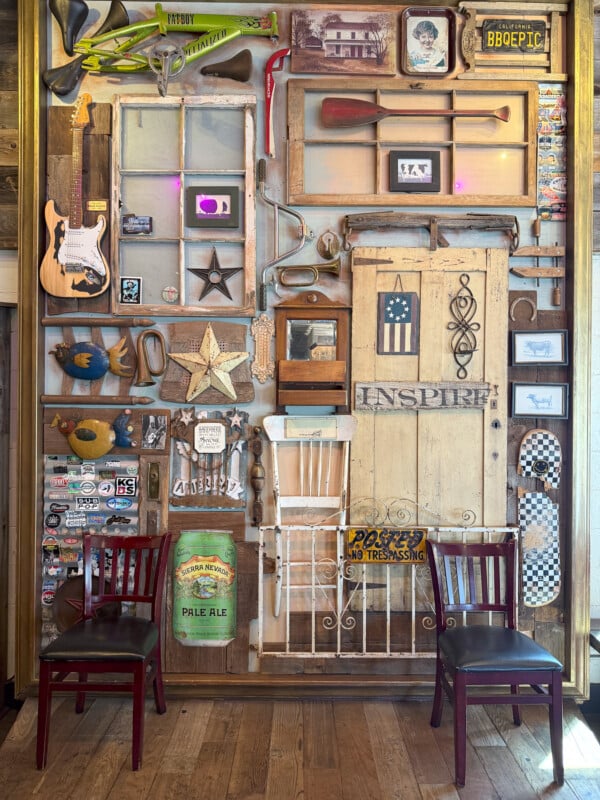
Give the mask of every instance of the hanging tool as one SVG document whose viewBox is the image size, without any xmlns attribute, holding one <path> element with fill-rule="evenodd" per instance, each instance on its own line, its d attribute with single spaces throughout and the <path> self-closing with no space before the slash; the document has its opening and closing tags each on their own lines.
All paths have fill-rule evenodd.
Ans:
<svg viewBox="0 0 600 800">
<path fill-rule="evenodd" d="M 536 216 L 532 223 L 532 232 L 534 237 L 536 241 L 536 247 L 539 251 L 540 242 L 541 228 L 541 220 L 539 215 L 536 209 Z M 539 268 L 539 255 L 536 255 L 536 267 Z M 539 287 L 539 276 L 536 280 L 536 286 Z"/>
<path fill-rule="evenodd" d="M 259 310 L 266 311 L 267 307 L 267 276 L 269 269 L 297 252 L 303 247 L 307 238 L 314 239 L 314 233 L 308 228 L 302 215 L 293 209 L 275 201 L 268 196 L 265 189 L 266 173 L 266 163 L 264 159 L 259 159 L 257 171 L 258 181 L 258 192 L 264 202 L 271 206 L 274 210 L 273 241 L 273 258 L 266 263 L 262 270 L 259 288 Z M 281 253 L 279 243 L 279 218 L 280 212 L 286 213 L 298 221 L 298 243 L 287 251 Z"/>
<path fill-rule="evenodd" d="M 271 157 L 275 157 L 274 131 L 273 114 L 273 104 L 275 88 L 276 84 L 272 73 L 283 70 L 284 58 L 291 53 L 290 48 L 282 48 L 270 56 L 265 66 L 264 84 L 265 98 L 265 154 Z"/>
<path fill-rule="evenodd" d="M 561 289 L 560 287 L 558 274 L 554 277 L 553 286 L 551 300 L 552 305 L 559 308 L 562 304 Z M 559 265 L 558 262 L 558 256 L 555 255 L 553 258 L 554 267 L 558 270 Z M 558 246 L 558 242 L 555 242 L 555 248 L 559 247 Z"/>
</svg>

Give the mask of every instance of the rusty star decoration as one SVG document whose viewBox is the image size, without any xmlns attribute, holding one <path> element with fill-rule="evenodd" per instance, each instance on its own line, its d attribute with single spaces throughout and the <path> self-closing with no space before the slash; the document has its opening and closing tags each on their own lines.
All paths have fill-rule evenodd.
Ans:
<svg viewBox="0 0 600 800">
<path fill-rule="evenodd" d="M 215 248 L 213 247 L 210 265 L 207 269 L 188 268 L 189 272 L 204 280 L 205 284 L 198 299 L 201 300 L 214 289 L 216 289 L 229 299 L 233 299 L 226 282 L 231 277 L 238 272 L 242 271 L 243 267 L 222 269 L 219 262 Z"/>
<path fill-rule="evenodd" d="M 237 366 L 245 361 L 249 356 L 249 352 L 222 352 L 214 333 L 210 321 L 206 328 L 200 348 L 198 352 L 168 354 L 170 358 L 180 365 L 191 374 L 190 380 L 186 396 L 186 402 L 190 402 L 211 387 L 226 395 L 230 400 L 236 400 L 237 396 L 229 373 Z"/>
</svg>

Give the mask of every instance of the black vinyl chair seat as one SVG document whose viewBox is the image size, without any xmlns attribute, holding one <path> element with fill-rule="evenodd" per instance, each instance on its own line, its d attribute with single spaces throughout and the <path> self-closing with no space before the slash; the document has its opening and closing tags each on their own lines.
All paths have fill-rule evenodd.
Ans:
<svg viewBox="0 0 600 800">
<path fill-rule="evenodd" d="M 60 637 L 50 643 L 40 654 L 40 660 L 45 661 L 84 660 L 88 661 L 144 660 L 157 645 L 159 632 L 155 623 L 144 618 L 129 616 L 122 616 L 116 619 L 92 619 L 82 621 L 62 633 Z"/>
<path fill-rule="evenodd" d="M 439 636 L 439 646 L 447 666 L 456 670 L 472 672 L 528 670 L 545 670 L 562 672 L 562 664 L 552 654 L 529 637 L 519 631 L 499 626 L 469 625 L 462 627 L 448 629 Z"/>
</svg>

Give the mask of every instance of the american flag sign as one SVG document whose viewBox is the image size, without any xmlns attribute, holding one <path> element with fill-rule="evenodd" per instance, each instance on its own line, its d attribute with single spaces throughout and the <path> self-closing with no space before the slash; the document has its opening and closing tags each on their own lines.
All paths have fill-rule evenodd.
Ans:
<svg viewBox="0 0 600 800">
<path fill-rule="evenodd" d="M 379 292 L 378 297 L 378 320 L 377 353 L 381 355 L 416 355 L 418 351 L 419 319 L 419 299 L 416 292 Z"/>
</svg>

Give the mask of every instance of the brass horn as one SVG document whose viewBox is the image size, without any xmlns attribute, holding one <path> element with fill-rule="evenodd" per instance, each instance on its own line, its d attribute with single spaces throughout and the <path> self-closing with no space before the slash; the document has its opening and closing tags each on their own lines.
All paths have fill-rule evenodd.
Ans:
<svg viewBox="0 0 600 800">
<path fill-rule="evenodd" d="M 242 82 L 247 82 L 250 78 L 252 67 L 252 55 L 250 49 L 246 49 L 241 51 L 229 59 L 224 61 L 204 66 L 200 69 L 200 73 L 204 75 L 209 75 L 217 77 L 228 78 Z"/>
<path fill-rule="evenodd" d="M 155 384 L 152 376 L 157 376 L 162 374 L 166 367 L 166 351 L 165 340 L 161 332 L 153 329 L 149 329 L 141 332 L 138 337 L 136 346 L 137 352 L 137 379 L 134 386 L 149 386 Z M 155 369 L 151 366 L 149 357 L 146 348 L 146 340 L 153 335 L 157 341 L 160 357 L 160 367 Z"/>
<path fill-rule="evenodd" d="M 313 265 L 294 265 L 282 267 L 278 267 L 276 270 L 280 284 L 283 286 L 300 288 L 311 286 L 318 281 L 320 273 L 327 273 L 339 277 L 341 266 L 341 260 L 339 256 L 331 261 Z M 298 275 L 289 277 L 292 273 L 301 273 Z"/>
</svg>

